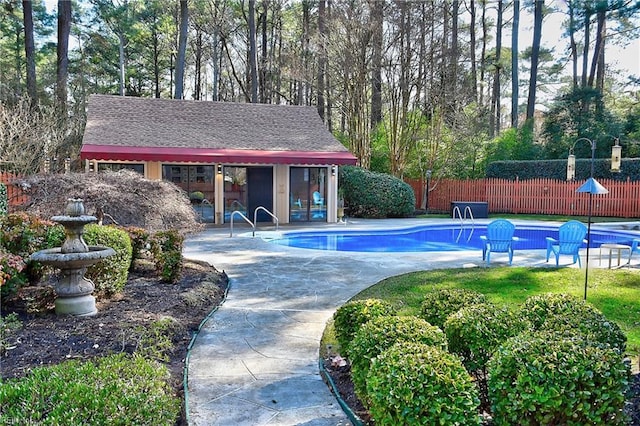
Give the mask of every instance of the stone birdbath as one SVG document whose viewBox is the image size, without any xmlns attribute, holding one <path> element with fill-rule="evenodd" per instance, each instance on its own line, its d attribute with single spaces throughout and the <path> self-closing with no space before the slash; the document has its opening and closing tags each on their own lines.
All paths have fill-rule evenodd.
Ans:
<svg viewBox="0 0 640 426">
<path fill-rule="evenodd" d="M 86 215 L 82 199 L 70 198 L 65 210 L 65 215 L 53 216 L 51 220 L 64 226 L 66 238 L 61 247 L 42 250 L 31 255 L 30 260 L 51 266 L 61 271 L 55 286 L 57 297 L 55 301 L 55 312 L 59 315 L 89 316 L 97 313 L 95 298 L 92 294 L 95 288 L 95 284 L 84 276 L 88 267 L 97 263 L 106 258 L 115 254 L 114 248 L 102 246 L 88 246 L 82 238 L 85 225 L 97 222 L 97 217 Z"/>
</svg>

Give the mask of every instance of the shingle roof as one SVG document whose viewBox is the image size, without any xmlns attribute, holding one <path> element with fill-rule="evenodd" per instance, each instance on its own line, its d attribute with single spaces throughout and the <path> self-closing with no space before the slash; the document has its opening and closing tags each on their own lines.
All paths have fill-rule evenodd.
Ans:
<svg viewBox="0 0 640 426">
<path fill-rule="evenodd" d="M 98 151 L 103 158 L 108 152 L 119 153 L 128 152 L 132 154 L 145 152 L 198 153 L 202 155 L 232 151 L 258 151 L 267 154 L 277 152 L 290 156 L 296 153 L 307 153 L 321 156 L 326 153 L 353 164 L 356 158 L 326 129 L 314 107 L 264 104 L 234 103 L 127 97 L 104 95 L 91 95 L 88 102 L 87 123 L 83 139 L 82 158 L 96 158 Z M 333 164 L 345 164 L 341 161 Z"/>
</svg>

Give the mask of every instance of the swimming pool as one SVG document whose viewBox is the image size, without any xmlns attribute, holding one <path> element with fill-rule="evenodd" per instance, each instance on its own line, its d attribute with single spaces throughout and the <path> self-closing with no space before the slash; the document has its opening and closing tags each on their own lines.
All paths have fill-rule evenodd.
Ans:
<svg viewBox="0 0 640 426">
<path fill-rule="evenodd" d="M 273 243 L 292 247 L 321 250 L 357 252 L 415 252 L 475 250 L 483 248 L 480 236 L 486 234 L 486 225 L 479 225 L 462 227 L 458 224 L 425 225 L 401 229 L 381 230 L 333 230 L 284 233 L 281 237 L 269 240 Z M 514 250 L 546 249 L 546 237 L 558 238 L 558 227 L 542 225 L 517 225 L 515 232 L 517 239 L 514 243 Z M 590 248 L 598 247 L 604 243 L 613 243 L 631 245 L 632 238 L 640 238 L 640 234 L 622 231 L 597 229 L 591 228 Z"/>
</svg>

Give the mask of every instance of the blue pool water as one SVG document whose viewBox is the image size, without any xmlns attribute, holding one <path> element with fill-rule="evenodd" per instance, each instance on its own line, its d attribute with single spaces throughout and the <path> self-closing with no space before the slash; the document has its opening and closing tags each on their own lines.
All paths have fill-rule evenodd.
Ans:
<svg viewBox="0 0 640 426">
<path fill-rule="evenodd" d="M 337 231 L 332 230 L 316 232 L 289 232 L 270 242 L 291 247 L 336 251 L 381 252 L 416 252 L 473 250 L 482 248 L 480 236 L 486 234 L 486 225 L 480 225 L 463 227 L 453 224 L 447 225 L 428 225 L 403 229 L 385 230 L 354 231 L 344 230 Z M 517 239 L 514 243 L 514 250 L 546 249 L 546 237 L 558 238 L 558 228 L 551 226 L 517 225 L 515 233 Z M 639 238 L 640 235 L 624 231 L 602 230 L 591 228 L 590 248 L 598 247 L 604 243 L 613 243 L 631 245 L 632 238 Z"/>
</svg>

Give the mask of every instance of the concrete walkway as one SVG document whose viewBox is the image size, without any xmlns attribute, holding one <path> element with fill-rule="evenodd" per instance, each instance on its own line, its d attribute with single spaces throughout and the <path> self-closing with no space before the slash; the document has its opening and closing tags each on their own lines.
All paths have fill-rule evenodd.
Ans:
<svg viewBox="0 0 640 426">
<path fill-rule="evenodd" d="M 185 242 L 184 257 L 192 259 L 203 260 L 226 272 L 231 280 L 227 300 L 203 326 L 192 348 L 188 368 L 188 414 L 191 425 L 302 425 L 325 426 L 347 425 L 351 423 L 320 376 L 318 363 L 320 340 L 326 324 L 336 309 L 359 292 L 384 278 L 413 271 L 454 267 L 482 266 L 481 250 L 452 252 L 396 253 L 362 253 L 334 252 L 292 248 L 269 243 L 258 237 L 235 236 L 229 239 L 229 228 L 209 229 Z M 401 220 L 352 220 L 346 229 L 403 227 L 443 220 L 405 219 Z M 515 252 L 513 265 L 546 265 L 543 250 Z M 507 255 L 494 254 L 491 265 L 507 264 Z M 344 225 L 324 224 L 324 228 L 344 227 Z M 236 228 L 236 232 L 246 233 L 246 229 Z"/>
</svg>

